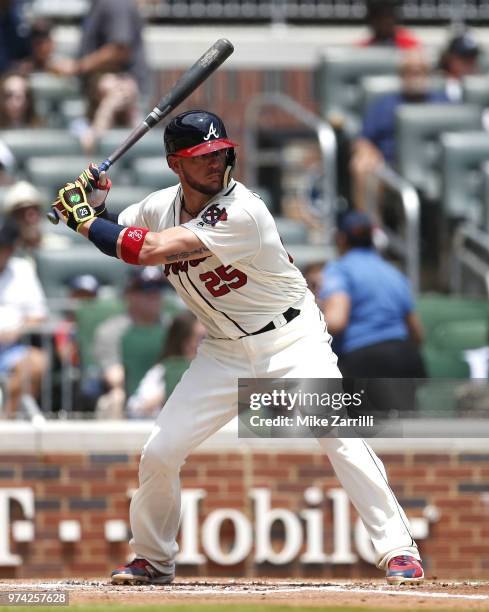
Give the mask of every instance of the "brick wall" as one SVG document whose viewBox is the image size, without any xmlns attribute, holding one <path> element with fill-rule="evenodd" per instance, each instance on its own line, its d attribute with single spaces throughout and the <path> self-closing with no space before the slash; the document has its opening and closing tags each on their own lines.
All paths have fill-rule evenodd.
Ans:
<svg viewBox="0 0 489 612">
<path fill-rule="evenodd" d="M 33 489 L 35 503 L 34 540 L 25 542 L 16 542 L 10 529 L 10 551 L 22 557 L 22 563 L 16 567 L 0 567 L 0 577 L 64 577 L 105 575 L 129 553 L 127 542 L 107 542 L 104 532 L 105 521 L 113 519 L 127 520 L 129 503 L 128 490 L 137 487 L 138 454 L 111 454 L 86 453 L 36 454 L 0 454 L 0 491 L 19 487 Z M 489 578 L 489 455 L 473 452 L 404 452 L 381 454 L 390 475 L 391 485 L 411 519 L 424 519 L 427 526 L 426 538 L 419 540 L 428 575 L 442 577 Z M 270 453 L 248 449 L 238 452 L 202 452 L 192 456 L 182 470 L 183 489 L 205 489 L 205 497 L 199 502 L 199 524 L 217 508 L 239 509 L 253 523 L 253 508 L 249 495 L 251 488 L 264 488 L 270 490 L 272 507 L 286 508 L 298 514 L 309 505 L 303 493 L 310 487 L 317 487 L 324 492 L 324 501 L 315 507 L 323 511 L 324 551 L 329 554 L 333 547 L 333 506 L 327 493 L 340 487 L 327 460 L 318 452 Z M 255 564 L 252 553 L 239 563 L 228 567 L 209 561 L 201 565 L 182 565 L 179 574 L 202 575 L 261 575 L 339 577 L 379 576 L 374 566 L 361 559 L 349 564 L 306 564 L 297 557 L 287 565 Z M 58 532 L 59 524 L 65 520 L 80 521 L 81 539 L 77 542 L 61 542 Z M 221 547 L 232 546 L 234 531 L 230 522 L 224 522 L 221 531 Z M 273 525 L 272 536 L 276 550 L 283 544 L 283 531 L 278 523 Z M 17 502 L 10 503 L 10 524 L 24 517 Z M 352 552 L 357 555 L 353 534 L 357 514 L 351 509 Z"/>
</svg>

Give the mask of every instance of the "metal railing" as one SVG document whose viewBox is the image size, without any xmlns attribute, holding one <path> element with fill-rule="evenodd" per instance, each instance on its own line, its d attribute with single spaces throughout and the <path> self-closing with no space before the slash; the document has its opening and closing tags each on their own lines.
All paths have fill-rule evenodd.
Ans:
<svg viewBox="0 0 489 612">
<path fill-rule="evenodd" d="M 269 164 L 271 160 L 270 155 L 260 150 L 258 143 L 258 133 L 260 129 L 260 113 L 264 107 L 272 107 L 279 108 L 295 118 L 298 122 L 316 134 L 321 154 L 323 166 L 321 212 L 328 228 L 333 228 L 335 224 L 335 215 L 337 200 L 337 188 L 336 159 L 337 151 L 335 134 L 331 126 L 325 121 L 300 105 L 290 97 L 282 93 L 265 93 L 252 98 L 245 110 L 244 125 L 245 129 L 244 138 L 245 156 L 246 154 L 245 173 L 247 186 L 258 187 L 258 169 L 260 165 Z"/>
<path fill-rule="evenodd" d="M 413 291 L 418 294 L 420 287 L 420 203 L 418 195 L 414 187 L 386 165 L 382 165 L 368 176 L 366 197 L 367 209 L 372 216 L 378 220 L 389 241 L 389 248 L 403 258 L 407 275 L 410 279 Z M 380 207 L 382 200 L 377 197 L 381 185 L 386 186 L 391 190 L 398 194 L 401 200 L 405 224 L 405 236 L 401 235 L 384 226 L 381 222 Z"/>
<path fill-rule="evenodd" d="M 484 285 L 487 297 L 489 294 L 489 235 L 470 223 L 464 223 L 457 228 L 454 235 L 453 244 L 452 265 L 450 282 L 452 291 L 459 294 L 463 292 L 464 286 L 464 269 L 468 269 L 471 273 L 481 280 Z"/>
</svg>

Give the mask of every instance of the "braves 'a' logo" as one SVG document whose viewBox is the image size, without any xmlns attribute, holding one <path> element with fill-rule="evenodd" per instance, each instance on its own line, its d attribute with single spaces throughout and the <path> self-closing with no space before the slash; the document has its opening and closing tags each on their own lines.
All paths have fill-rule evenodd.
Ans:
<svg viewBox="0 0 489 612">
<path fill-rule="evenodd" d="M 225 208 L 220 209 L 217 205 L 213 205 L 206 210 L 202 215 L 201 218 L 204 223 L 213 226 L 215 226 L 218 221 L 226 221 L 228 217 L 227 213 Z"/>
<path fill-rule="evenodd" d="M 205 137 L 204 135 L 204 140 L 206 141 L 210 140 L 211 136 L 217 139 L 218 137 L 219 139 L 219 135 L 214 127 L 213 123 L 211 122 L 208 133 Z"/>
<path fill-rule="evenodd" d="M 139 229 L 133 229 L 135 230 L 130 230 L 128 233 L 128 237 L 133 240 L 138 241 L 140 241 L 141 240 L 143 236 L 143 232 Z"/>
</svg>

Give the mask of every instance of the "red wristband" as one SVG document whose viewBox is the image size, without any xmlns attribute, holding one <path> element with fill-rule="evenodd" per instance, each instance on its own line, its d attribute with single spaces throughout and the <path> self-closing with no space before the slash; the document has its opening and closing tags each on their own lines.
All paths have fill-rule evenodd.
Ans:
<svg viewBox="0 0 489 612">
<path fill-rule="evenodd" d="M 123 236 L 121 244 L 121 259 L 127 263 L 138 265 L 139 263 L 139 254 L 142 248 L 145 238 L 145 237 L 149 230 L 143 228 L 129 227 Z"/>
</svg>

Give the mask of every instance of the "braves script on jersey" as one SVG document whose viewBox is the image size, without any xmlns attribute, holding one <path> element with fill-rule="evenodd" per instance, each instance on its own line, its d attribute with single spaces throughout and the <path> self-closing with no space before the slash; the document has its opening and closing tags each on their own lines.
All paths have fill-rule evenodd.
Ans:
<svg viewBox="0 0 489 612">
<path fill-rule="evenodd" d="M 301 302 L 306 292 L 306 284 L 302 275 L 292 263 L 282 244 L 273 218 L 262 200 L 237 181 L 232 181 L 230 185 L 212 198 L 196 218 L 182 225 L 196 234 L 213 255 L 190 261 L 183 261 L 165 265 L 165 274 L 189 308 L 198 316 L 207 328 L 211 337 L 236 339 L 261 329 L 280 313 Z M 149 194 L 142 202 L 132 205 L 119 215 L 119 223 L 128 226 L 143 227 L 156 232 L 180 225 L 181 189 L 178 185 Z"/>
</svg>

